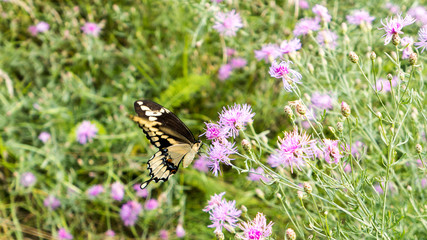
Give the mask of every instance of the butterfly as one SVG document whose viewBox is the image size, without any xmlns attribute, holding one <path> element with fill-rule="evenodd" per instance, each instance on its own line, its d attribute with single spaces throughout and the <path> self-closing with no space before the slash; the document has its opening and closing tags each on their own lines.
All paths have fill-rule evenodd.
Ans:
<svg viewBox="0 0 427 240">
<path fill-rule="evenodd" d="M 201 147 L 201 141 L 195 139 L 192 133 L 186 125 L 173 113 L 159 104 L 149 100 L 139 100 L 134 103 L 135 112 L 139 116 L 130 116 L 131 119 L 138 124 L 145 134 L 147 138 L 158 150 L 147 163 L 151 178 L 140 185 L 140 189 L 144 189 L 153 179 L 156 183 L 159 181 L 167 181 L 170 176 L 176 173 L 182 161 L 184 168 L 188 167 Z"/>
</svg>

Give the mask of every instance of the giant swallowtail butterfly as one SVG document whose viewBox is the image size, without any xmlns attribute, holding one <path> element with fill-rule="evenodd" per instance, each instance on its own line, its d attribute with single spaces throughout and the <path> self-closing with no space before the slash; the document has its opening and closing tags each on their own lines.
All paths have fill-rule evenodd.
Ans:
<svg viewBox="0 0 427 240">
<path fill-rule="evenodd" d="M 130 116 L 133 121 L 136 122 L 143 131 L 150 142 L 160 150 L 151 157 L 147 164 L 150 175 L 150 179 L 141 184 L 141 189 L 143 189 L 152 181 L 167 181 L 170 176 L 176 173 L 182 161 L 185 169 L 192 162 L 202 143 L 195 139 L 192 133 L 184 123 L 174 114 L 162 106 L 150 100 L 139 100 L 134 103 L 135 110 L 138 116 Z"/>
</svg>

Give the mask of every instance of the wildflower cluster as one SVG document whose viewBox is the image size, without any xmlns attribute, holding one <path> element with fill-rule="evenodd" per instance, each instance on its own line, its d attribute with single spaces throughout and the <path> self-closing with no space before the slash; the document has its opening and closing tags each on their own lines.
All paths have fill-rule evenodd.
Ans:
<svg viewBox="0 0 427 240">
<path fill-rule="evenodd" d="M 237 221 L 243 211 L 237 209 L 235 205 L 237 201 L 228 201 L 222 198 L 225 194 L 225 192 L 221 192 L 223 193 L 213 195 L 209 201 L 207 206 L 203 210 L 204 212 L 208 212 L 210 215 L 209 219 L 212 221 L 212 224 L 207 227 L 211 228 L 215 228 L 215 232 L 222 232 L 223 228 L 232 233 L 237 225 Z"/>
</svg>

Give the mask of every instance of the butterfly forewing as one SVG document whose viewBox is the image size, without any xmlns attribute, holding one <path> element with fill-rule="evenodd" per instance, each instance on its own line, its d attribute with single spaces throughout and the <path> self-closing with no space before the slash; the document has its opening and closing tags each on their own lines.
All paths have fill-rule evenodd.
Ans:
<svg viewBox="0 0 427 240">
<path fill-rule="evenodd" d="M 150 181 L 154 180 L 155 182 L 168 180 L 169 176 L 173 174 L 178 170 L 180 162 L 185 158 L 185 168 L 192 161 L 200 146 L 200 142 L 196 141 L 193 135 L 186 125 L 174 114 L 162 106 L 150 100 L 139 100 L 134 103 L 135 110 L 138 116 L 133 116 L 131 117 L 133 121 L 137 122 L 152 144 L 160 150 L 148 161 L 148 168 L 151 178 L 140 186 L 144 189 Z"/>
</svg>

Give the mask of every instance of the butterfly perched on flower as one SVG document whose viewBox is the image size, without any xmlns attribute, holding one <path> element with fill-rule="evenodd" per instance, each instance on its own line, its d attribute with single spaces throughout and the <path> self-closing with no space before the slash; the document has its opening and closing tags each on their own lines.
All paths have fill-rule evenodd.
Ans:
<svg viewBox="0 0 427 240">
<path fill-rule="evenodd" d="M 186 125 L 173 113 L 159 104 L 149 100 L 139 100 L 134 103 L 135 110 L 138 116 L 130 116 L 131 119 L 138 124 L 145 134 L 147 138 L 159 151 L 155 153 L 147 163 L 150 174 L 150 179 L 141 184 L 141 189 L 143 189 L 152 181 L 167 181 L 170 176 L 176 173 L 182 161 L 185 169 L 193 160 L 198 151 L 201 146 L 201 141 L 195 139 L 192 133 Z"/>
</svg>

